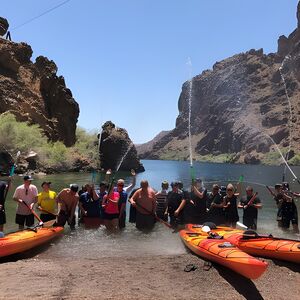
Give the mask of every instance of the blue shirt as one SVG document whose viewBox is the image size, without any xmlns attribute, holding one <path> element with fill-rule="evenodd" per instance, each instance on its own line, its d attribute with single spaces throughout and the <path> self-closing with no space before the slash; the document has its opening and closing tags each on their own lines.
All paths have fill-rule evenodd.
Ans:
<svg viewBox="0 0 300 300">
<path fill-rule="evenodd" d="M 91 196 L 88 192 L 86 192 L 80 195 L 79 201 L 83 204 L 82 205 L 85 211 L 87 211 L 87 217 L 99 217 L 100 219 L 100 198 L 96 200 L 93 200 Z"/>
</svg>

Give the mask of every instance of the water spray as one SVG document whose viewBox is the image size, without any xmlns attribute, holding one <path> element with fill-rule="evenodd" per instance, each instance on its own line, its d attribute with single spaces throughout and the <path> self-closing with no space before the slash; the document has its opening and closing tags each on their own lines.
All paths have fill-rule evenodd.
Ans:
<svg viewBox="0 0 300 300">
<path fill-rule="evenodd" d="M 291 59 L 291 55 L 287 55 L 282 62 L 282 63 L 279 69 L 280 75 L 284 86 L 286 98 L 288 103 L 289 110 L 290 116 L 288 121 L 289 135 L 289 144 L 287 153 L 285 158 L 286 162 L 289 158 L 289 155 L 291 147 L 292 139 L 292 129 L 291 127 L 293 114 L 292 111 L 292 107 L 289 95 L 288 94 L 286 82 L 282 72 L 284 65 L 287 60 Z M 282 181 L 284 182 L 285 181 L 285 177 L 287 166 L 285 165 L 283 173 Z"/>
<path fill-rule="evenodd" d="M 190 176 L 191 174 L 192 183 L 194 182 L 195 178 L 194 170 L 193 165 L 192 145 L 191 128 L 191 116 L 192 96 L 193 85 L 192 70 L 192 63 L 190 57 L 188 59 L 187 65 L 189 68 L 189 80 L 188 99 L 188 103 L 189 107 L 188 114 L 188 132 L 189 144 L 189 148 L 190 168 Z"/>
</svg>

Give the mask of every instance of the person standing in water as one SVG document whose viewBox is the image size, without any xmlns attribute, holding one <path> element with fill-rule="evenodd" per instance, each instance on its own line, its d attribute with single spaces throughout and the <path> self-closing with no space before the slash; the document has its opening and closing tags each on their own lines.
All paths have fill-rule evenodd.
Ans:
<svg viewBox="0 0 300 300">
<path fill-rule="evenodd" d="M 207 217 L 209 222 L 212 222 L 217 225 L 220 225 L 225 223 L 223 205 L 223 198 L 219 191 L 220 189 L 217 183 L 212 186 L 212 190 L 213 191 L 208 194 L 207 203 L 207 213 L 208 217 Z"/>
<path fill-rule="evenodd" d="M 235 193 L 234 192 L 234 187 L 230 182 L 227 186 L 226 191 L 226 195 L 223 199 L 223 205 L 225 213 L 225 225 L 233 228 L 236 228 L 236 222 L 239 221 L 239 217 L 237 207 L 237 197 Z"/>
<path fill-rule="evenodd" d="M 180 225 L 184 224 L 184 219 L 183 210 L 185 206 L 186 202 L 186 199 L 184 199 L 183 194 L 179 189 L 179 187 L 178 182 L 172 182 L 171 185 L 172 189 L 173 190 L 168 193 L 167 197 L 167 201 L 168 205 L 165 214 L 169 214 L 170 219 L 170 223 L 174 228 Z"/>
<path fill-rule="evenodd" d="M 61 191 L 58 195 L 56 199 L 58 206 L 59 211 L 58 214 L 57 221 L 54 226 L 60 226 L 64 227 L 67 221 L 69 225 L 72 230 L 76 229 L 75 228 L 75 210 L 77 206 L 79 199 L 78 190 L 79 188 L 77 184 L 72 184 L 71 183 L 70 188 L 66 188 Z"/>
<path fill-rule="evenodd" d="M 11 183 L 11 178 L 9 178 L 9 180 L 7 183 L 3 181 L 0 181 L 0 232 L 3 232 L 4 228 L 4 224 L 6 224 L 6 220 L 5 205 L 6 195 L 8 191 L 9 187 Z"/>
<path fill-rule="evenodd" d="M 136 207 L 136 227 L 141 230 L 151 230 L 155 224 L 156 202 L 157 201 L 155 193 L 153 189 L 149 187 L 149 184 L 147 180 L 142 180 L 140 184 L 141 188 L 137 190 L 129 201 L 133 207 Z"/>
<path fill-rule="evenodd" d="M 43 190 L 43 191 L 38 194 L 38 208 L 41 212 L 40 217 L 43 222 L 45 222 L 56 219 L 56 214 L 57 206 L 56 199 L 57 195 L 56 192 L 50 190 L 50 188 L 51 182 L 43 182 L 41 186 Z"/>
<path fill-rule="evenodd" d="M 31 181 L 34 179 L 30 176 L 26 174 L 23 178 L 24 184 L 17 187 L 13 196 L 13 200 L 15 200 L 18 204 L 16 214 L 15 222 L 19 225 L 19 230 L 24 229 L 24 224 L 28 227 L 32 226 L 34 223 L 34 215 L 33 215 L 31 210 L 33 209 L 34 205 L 37 201 L 38 191 L 35 185 L 31 184 Z"/>
<path fill-rule="evenodd" d="M 202 180 L 198 178 L 192 183 L 191 187 L 191 191 L 188 200 L 185 196 L 186 201 L 186 205 L 184 210 L 185 216 L 185 223 L 202 224 L 207 221 L 207 213 L 206 209 L 207 195 L 207 191 L 202 185 Z"/>
<path fill-rule="evenodd" d="M 161 185 L 161 189 L 160 191 L 156 193 L 157 202 L 156 207 L 156 211 L 157 217 L 165 221 L 167 221 L 167 215 L 165 215 L 165 213 L 167 206 L 167 196 L 169 185 L 170 184 L 166 181 L 163 181 Z"/>
<path fill-rule="evenodd" d="M 259 197 L 255 196 L 254 200 L 250 204 L 249 201 L 254 197 L 253 188 L 249 185 L 246 189 L 246 197 L 242 197 L 238 206 L 238 208 L 242 208 L 243 210 L 243 224 L 247 226 L 250 229 L 256 230 L 257 228 L 257 223 L 258 209 L 261 209 L 262 207 L 261 201 Z"/>
</svg>

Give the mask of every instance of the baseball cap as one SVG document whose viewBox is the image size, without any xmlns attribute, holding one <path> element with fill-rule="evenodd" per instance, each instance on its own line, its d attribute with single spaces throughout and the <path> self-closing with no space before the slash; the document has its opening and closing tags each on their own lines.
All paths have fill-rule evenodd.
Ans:
<svg viewBox="0 0 300 300">
<path fill-rule="evenodd" d="M 30 180 L 33 180 L 32 176 L 28 175 L 25 175 L 23 178 L 24 181 L 28 180 L 32 181 Z"/>
<path fill-rule="evenodd" d="M 52 182 L 47 182 L 45 181 L 41 184 L 42 188 L 44 184 L 50 185 L 51 183 Z"/>
</svg>

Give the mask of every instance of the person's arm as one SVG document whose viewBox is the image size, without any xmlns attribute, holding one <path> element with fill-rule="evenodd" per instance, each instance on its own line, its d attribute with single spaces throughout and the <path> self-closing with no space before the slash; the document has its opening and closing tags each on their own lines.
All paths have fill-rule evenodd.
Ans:
<svg viewBox="0 0 300 300">
<path fill-rule="evenodd" d="M 136 174 L 134 169 L 132 169 L 131 172 L 132 177 L 132 181 L 129 186 L 125 187 L 124 186 L 124 190 L 129 194 L 132 191 L 136 184 Z"/>
<path fill-rule="evenodd" d="M 203 199 L 205 191 L 205 190 L 202 192 L 199 191 L 196 186 L 192 186 L 192 190 L 196 196 L 200 198 L 201 199 Z"/>
<path fill-rule="evenodd" d="M 87 214 L 87 210 L 86 212 L 83 206 L 81 201 L 79 201 L 78 205 L 81 212 L 83 216 L 86 216 Z"/>
<path fill-rule="evenodd" d="M 241 209 L 245 207 L 244 206 L 241 201 L 239 202 L 237 207 Z"/>
<path fill-rule="evenodd" d="M 183 209 L 186 203 L 186 200 L 184 199 L 183 198 L 178 208 L 175 210 L 174 215 L 177 217 L 182 209 Z"/>
<path fill-rule="evenodd" d="M 283 199 L 287 202 L 292 202 L 292 197 L 288 196 L 287 194 L 283 193 Z"/>
<path fill-rule="evenodd" d="M 71 225 L 72 221 L 72 220 L 75 214 L 76 207 L 79 201 L 79 197 L 78 196 L 74 196 L 76 197 L 76 200 L 73 202 L 69 218 L 69 222 Z"/>
<path fill-rule="evenodd" d="M 139 191 L 138 189 L 134 194 L 129 200 L 129 202 L 130 202 L 132 206 L 136 208 L 136 201 L 138 197 Z"/>
</svg>

